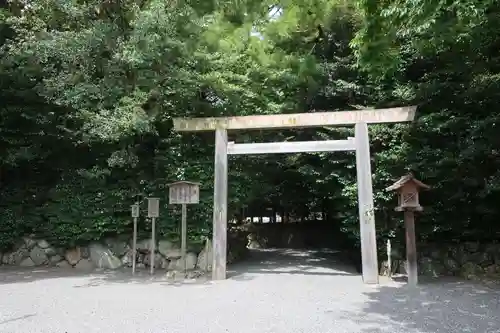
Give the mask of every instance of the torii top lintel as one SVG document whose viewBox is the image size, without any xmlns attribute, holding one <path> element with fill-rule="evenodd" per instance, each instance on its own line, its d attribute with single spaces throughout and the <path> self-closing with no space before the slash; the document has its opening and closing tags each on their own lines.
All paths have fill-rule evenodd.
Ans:
<svg viewBox="0 0 500 333">
<path fill-rule="evenodd" d="M 282 128 L 315 127 L 341 125 L 352 125 L 359 122 L 374 123 L 391 123 L 408 122 L 413 121 L 416 113 L 417 106 L 407 106 L 394 108 L 348 111 L 316 112 L 293 114 L 285 114 L 263 115 L 228 117 L 200 118 L 174 118 L 174 131 L 212 131 L 218 129 L 236 130 L 251 129 L 278 129 Z"/>
</svg>

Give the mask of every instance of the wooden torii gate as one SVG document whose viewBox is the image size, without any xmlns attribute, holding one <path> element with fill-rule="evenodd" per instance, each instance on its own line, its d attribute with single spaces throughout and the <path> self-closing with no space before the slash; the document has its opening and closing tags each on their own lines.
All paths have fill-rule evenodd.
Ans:
<svg viewBox="0 0 500 333">
<path fill-rule="evenodd" d="M 174 119 L 174 131 L 215 131 L 214 207 L 213 212 L 213 254 L 212 277 L 215 281 L 226 279 L 227 219 L 228 155 L 311 152 L 332 151 L 356 151 L 356 160 L 362 265 L 362 273 L 364 284 L 378 284 L 379 281 L 372 183 L 368 129 L 368 124 L 379 123 L 392 123 L 413 121 L 416 111 L 416 106 L 406 107 L 353 111 L 319 112 L 296 114 L 262 115 L 251 116 L 179 119 Z M 238 144 L 233 142 L 228 142 L 227 130 L 272 129 L 333 126 L 335 125 L 355 125 L 355 137 L 344 140 Z"/>
</svg>

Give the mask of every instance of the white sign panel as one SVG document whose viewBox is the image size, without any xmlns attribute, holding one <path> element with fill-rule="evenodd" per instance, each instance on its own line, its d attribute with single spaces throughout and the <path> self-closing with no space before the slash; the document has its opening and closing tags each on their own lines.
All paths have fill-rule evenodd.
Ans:
<svg viewBox="0 0 500 333">
<path fill-rule="evenodd" d="M 139 216 L 139 205 L 137 204 L 135 204 L 131 206 L 131 216 L 134 218 L 138 218 Z"/>
<path fill-rule="evenodd" d="M 148 217 L 152 218 L 156 218 L 159 217 L 159 198 L 148 198 Z"/>
</svg>

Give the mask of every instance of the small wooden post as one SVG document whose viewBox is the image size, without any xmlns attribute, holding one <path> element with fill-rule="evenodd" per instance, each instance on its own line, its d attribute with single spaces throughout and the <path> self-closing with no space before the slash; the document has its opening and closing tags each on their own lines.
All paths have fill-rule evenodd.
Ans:
<svg viewBox="0 0 500 333">
<path fill-rule="evenodd" d="M 153 216 L 151 219 L 152 223 L 151 240 L 150 261 L 150 274 L 152 275 L 154 274 L 155 258 L 155 251 L 156 251 L 155 247 L 156 237 L 155 238 L 156 230 L 155 226 L 156 222 L 156 220 Z"/>
<path fill-rule="evenodd" d="M 135 204 L 131 206 L 131 213 L 133 220 L 133 247 L 132 252 L 133 250 L 132 257 L 132 273 L 135 274 L 136 268 L 137 252 L 137 225 L 139 214 L 139 205 L 137 201 Z"/>
<path fill-rule="evenodd" d="M 227 147 L 228 143 L 227 130 L 219 127 L 215 132 L 215 159 L 214 182 L 214 198 L 213 221 L 213 253 L 212 276 L 212 280 L 222 280 L 226 279 L 227 241 L 227 188 L 228 170 Z"/>
<path fill-rule="evenodd" d="M 152 227 L 151 232 L 150 256 L 150 274 L 152 275 L 154 274 L 155 258 L 155 252 L 156 232 L 155 228 L 156 218 L 159 217 L 159 198 L 148 198 L 148 217 L 151 218 Z"/>
<path fill-rule="evenodd" d="M 187 208 L 186 204 L 182 204 L 182 209 L 181 236 L 181 253 L 183 260 L 183 271 L 185 274 L 186 270 L 186 257 L 187 237 L 187 221 L 186 223 L 187 217 L 186 218 L 187 212 Z"/>
<path fill-rule="evenodd" d="M 414 178 L 413 174 L 409 174 L 402 177 L 396 182 L 385 190 L 394 191 L 398 192 L 398 205 L 395 210 L 404 212 L 407 263 L 408 283 L 412 287 L 418 285 L 418 256 L 416 248 L 415 225 L 414 213 L 419 211 L 423 211 L 423 209 L 420 205 L 419 200 L 419 189 L 429 189 L 429 186 Z"/>
<path fill-rule="evenodd" d="M 386 245 L 388 271 L 388 277 L 391 277 L 392 275 L 392 258 L 391 254 L 392 252 L 391 245 L 391 241 L 388 237 Z"/>
<path fill-rule="evenodd" d="M 414 212 L 407 210 L 404 213 L 405 232 L 406 242 L 407 270 L 408 276 L 408 284 L 415 287 L 418 283 L 418 267 L 417 260 L 416 239 L 415 235 Z"/>
<path fill-rule="evenodd" d="M 366 284 L 378 284 L 379 280 L 376 235 L 372 183 L 372 178 L 370 160 L 369 141 L 368 128 L 367 123 L 358 122 L 355 126 L 356 165 L 357 171 L 358 197 L 358 204 L 360 224 L 360 235 L 362 258 L 362 270 L 363 282 Z"/>
</svg>

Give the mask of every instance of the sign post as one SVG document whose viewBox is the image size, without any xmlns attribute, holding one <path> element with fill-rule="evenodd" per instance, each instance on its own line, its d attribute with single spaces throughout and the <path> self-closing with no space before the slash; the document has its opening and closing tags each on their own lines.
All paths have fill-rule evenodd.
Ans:
<svg viewBox="0 0 500 333">
<path fill-rule="evenodd" d="M 186 262 L 187 242 L 187 208 L 186 204 L 182 204 L 181 231 L 181 251 L 183 268 L 183 272 L 186 272 Z"/>
<path fill-rule="evenodd" d="M 187 240 L 187 204 L 199 204 L 199 189 L 200 183 L 184 181 L 174 182 L 175 183 L 168 184 L 169 188 L 169 204 L 182 204 L 181 232 L 181 248 L 182 262 L 183 272 L 186 272 L 186 262 Z"/>
<path fill-rule="evenodd" d="M 138 202 L 135 203 L 135 204 L 131 206 L 131 215 L 133 219 L 133 241 L 132 268 L 132 273 L 135 274 L 136 267 L 137 251 L 137 224 L 139 215 L 139 211 L 140 211 Z"/>
<path fill-rule="evenodd" d="M 156 220 L 159 216 L 159 198 L 148 198 L 148 217 L 151 218 L 152 227 L 151 231 L 150 256 L 150 274 L 152 275 L 154 274 L 155 256 L 155 232 L 156 234 L 155 228 L 155 224 Z"/>
</svg>

